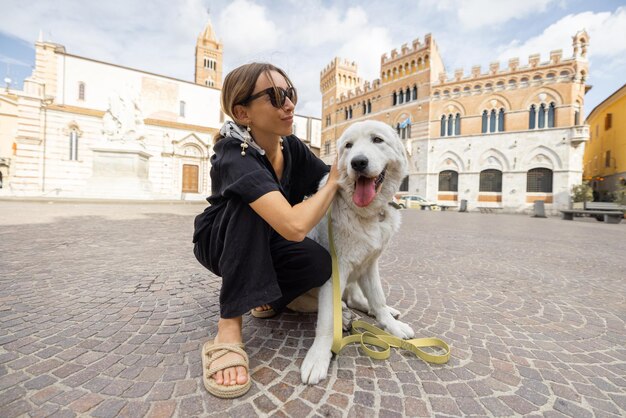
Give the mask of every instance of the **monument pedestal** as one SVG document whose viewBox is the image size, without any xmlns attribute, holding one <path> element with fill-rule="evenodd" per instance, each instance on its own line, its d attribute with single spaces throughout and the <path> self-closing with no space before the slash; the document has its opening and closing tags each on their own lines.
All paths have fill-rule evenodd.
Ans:
<svg viewBox="0 0 626 418">
<path fill-rule="evenodd" d="M 112 142 L 93 147 L 93 167 L 92 176 L 86 184 L 84 193 L 85 197 L 133 199 L 148 199 L 152 197 L 152 185 L 149 179 L 149 159 L 152 155 L 146 152 L 143 146 L 136 142 L 131 143 L 119 142 Z"/>
</svg>

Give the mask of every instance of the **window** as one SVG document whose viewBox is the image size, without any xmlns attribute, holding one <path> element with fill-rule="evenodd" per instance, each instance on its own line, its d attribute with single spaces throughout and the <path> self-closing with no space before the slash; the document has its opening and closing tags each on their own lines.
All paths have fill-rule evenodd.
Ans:
<svg viewBox="0 0 626 418">
<path fill-rule="evenodd" d="M 404 100 L 404 96 L 402 90 L 398 93 L 398 104 L 403 104 Z"/>
<path fill-rule="evenodd" d="M 184 101 L 180 101 L 180 105 L 179 114 L 180 117 L 185 117 L 185 103 Z"/>
<path fill-rule="evenodd" d="M 498 130 L 499 132 L 503 132 L 504 130 L 504 119 L 505 113 L 503 108 L 501 108 L 498 115 Z"/>
<path fill-rule="evenodd" d="M 393 106 L 397 105 L 397 96 L 396 92 L 393 92 L 392 98 L 393 100 L 392 102 Z"/>
<path fill-rule="evenodd" d="M 552 101 L 552 103 L 550 103 L 548 110 L 548 123 L 547 127 L 550 128 L 556 127 L 555 126 L 555 105 Z"/>
<path fill-rule="evenodd" d="M 492 133 L 496 131 L 496 113 L 495 109 L 492 109 L 490 113 L 490 119 L 489 128 L 489 132 Z"/>
<path fill-rule="evenodd" d="M 407 88 L 405 92 L 405 97 L 407 102 L 409 102 L 411 99 L 411 93 L 409 88 Z"/>
<path fill-rule="evenodd" d="M 372 112 L 372 107 L 371 102 L 372 101 L 368 100 L 367 105 L 367 112 L 368 114 Z"/>
<path fill-rule="evenodd" d="M 580 112 L 579 110 L 575 110 L 574 117 L 574 125 L 577 126 L 580 124 Z"/>
<path fill-rule="evenodd" d="M 612 125 L 612 113 L 607 113 L 605 116 L 605 130 L 607 130 L 611 129 Z"/>
<path fill-rule="evenodd" d="M 330 144 L 331 146 L 330 140 L 327 140 L 324 144 L 324 154 L 326 155 L 330 154 Z"/>
<path fill-rule="evenodd" d="M 528 171 L 527 176 L 527 192 L 552 193 L 552 179 L 553 175 L 552 170 L 545 168 L 536 168 Z"/>
<path fill-rule="evenodd" d="M 457 113 L 455 119 L 455 130 L 454 134 L 456 135 L 460 135 L 461 122 L 461 118 L 459 113 Z"/>
<path fill-rule="evenodd" d="M 409 190 L 409 176 L 406 176 L 403 180 L 400 186 L 399 191 L 404 192 L 408 192 Z"/>
<path fill-rule="evenodd" d="M 545 104 L 542 103 L 539 108 L 538 121 L 538 128 L 544 128 L 545 126 L 545 113 L 546 108 Z"/>
<path fill-rule="evenodd" d="M 453 128 L 454 120 L 452 114 L 448 115 L 448 125 L 447 134 L 448 136 L 452 136 L 453 134 Z"/>
<path fill-rule="evenodd" d="M 605 154 L 605 166 L 606 168 L 610 168 L 611 166 L 611 152 L 609 149 Z"/>
<path fill-rule="evenodd" d="M 351 105 L 348 109 L 348 118 L 351 119 L 352 119 L 353 116 L 352 107 Z"/>
<path fill-rule="evenodd" d="M 417 92 L 417 88 L 418 87 L 414 86 L 412 92 L 412 100 L 417 100 L 418 90 Z"/>
<path fill-rule="evenodd" d="M 487 133 L 488 121 L 488 114 L 487 110 L 484 110 L 482 114 L 482 124 L 481 133 Z"/>
<path fill-rule="evenodd" d="M 78 96 L 78 100 L 80 100 L 84 101 L 85 99 L 85 83 L 83 82 L 79 82 Z"/>
<path fill-rule="evenodd" d="M 441 118 L 440 136 L 443 137 L 445 136 L 446 132 L 446 117 L 444 114 Z"/>
<path fill-rule="evenodd" d="M 439 191 L 443 191 L 456 192 L 458 191 L 458 172 L 451 170 L 446 170 L 439 173 Z"/>
<path fill-rule="evenodd" d="M 533 103 L 533 105 L 531 105 L 529 112 L 529 129 L 534 129 L 536 125 L 535 126 L 536 118 L 536 107 Z"/>
<path fill-rule="evenodd" d="M 502 193 L 502 172 L 498 170 L 492 169 L 489 169 L 481 171 L 480 175 L 479 192 L 495 192 Z"/>
<path fill-rule="evenodd" d="M 363 102 L 362 107 L 363 113 L 364 115 L 367 114 L 367 106 L 365 102 Z"/>
<path fill-rule="evenodd" d="M 71 129 L 69 136 L 69 159 L 72 161 L 77 161 L 78 159 L 78 131 L 74 128 Z"/>
</svg>

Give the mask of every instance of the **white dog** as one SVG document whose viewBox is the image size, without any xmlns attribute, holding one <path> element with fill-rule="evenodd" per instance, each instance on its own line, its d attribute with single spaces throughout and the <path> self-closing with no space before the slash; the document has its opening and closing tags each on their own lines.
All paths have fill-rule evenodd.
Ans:
<svg viewBox="0 0 626 418">
<path fill-rule="evenodd" d="M 389 204 L 407 173 L 407 159 L 404 147 L 394 129 L 381 122 L 366 121 L 352 124 L 338 140 L 338 167 L 340 174 L 340 189 L 332 204 L 332 226 L 339 266 L 343 299 L 348 306 L 372 315 L 387 332 L 404 339 L 414 337 L 414 332 L 410 326 L 397 320 L 399 312 L 387 306 L 379 275 L 378 260 L 394 233 L 398 230 L 400 223 L 400 213 Z M 320 288 L 318 298 L 318 317 L 315 340 L 308 352 L 301 367 L 301 378 L 304 383 L 315 384 L 326 378 L 332 354 L 333 324 L 332 279 Z M 325 217 L 308 236 L 328 249 L 327 218 Z M 306 298 L 312 296 L 304 295 L 305 302 L 298 299 L 289 306 L 296 310 L 306 310 Z"/>
</svg>

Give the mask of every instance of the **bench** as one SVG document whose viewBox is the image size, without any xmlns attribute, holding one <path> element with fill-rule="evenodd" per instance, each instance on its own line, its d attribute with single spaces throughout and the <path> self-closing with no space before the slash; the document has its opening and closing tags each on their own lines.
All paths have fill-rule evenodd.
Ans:
<svg viewBox="0 0 626 418">
<path fill-rule="evenodd" d="M 589 210 L 572 209 L 570 210 L 561 210 L 563 220 L 573 220 L 575 214 L 593 216 L 598 220 L 602 220 L 606 223 L 619 224 L 623 218 L 624 214 L 620 211 L 611 211 Z"/>
<path fill-rule="evenodd" d="M 478 210 L 479 208 L 480 213 L 498 213 L 499 210 L 503 210 L 502 209 L 501 207 L 477 207 Z"/>
<path fill-rule="evenodd" d="M 622 206 L 616 203 L 612 202 L 584 202 L 584 210 L 592 210 L 615 211 L 626 211 L 626 206 Z"/>
</svg>

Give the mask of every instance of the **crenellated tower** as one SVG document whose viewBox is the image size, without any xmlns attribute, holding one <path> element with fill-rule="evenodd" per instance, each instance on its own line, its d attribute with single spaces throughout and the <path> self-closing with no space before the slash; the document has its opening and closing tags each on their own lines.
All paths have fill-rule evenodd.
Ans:
<svg viewBox="0 0 626 418">
<path fill-rule="evenodd" d="M 222 86 L 222 58 L 223 48 L 222 44 L 217 38 L 210 21 L 210 19 L 204 30 L 199 36 L 197 41 L 195 57 L 196 61 L 195 66 L 195 83 L 218 88 L 219 90 Z"/>
</svg>

